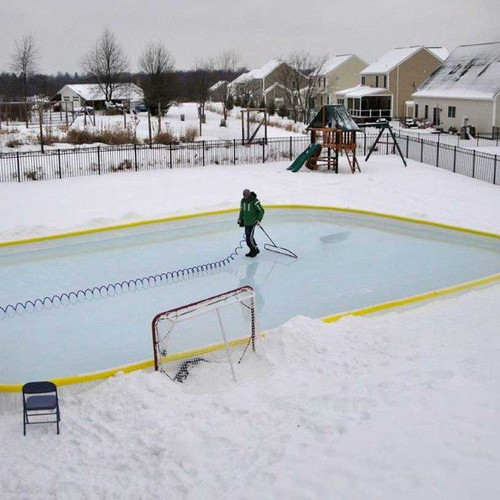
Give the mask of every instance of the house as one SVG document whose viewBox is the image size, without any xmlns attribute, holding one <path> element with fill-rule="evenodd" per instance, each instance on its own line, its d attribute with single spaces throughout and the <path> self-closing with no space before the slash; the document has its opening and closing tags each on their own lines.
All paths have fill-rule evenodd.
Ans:
<svg viewBox="0 0 500 500">
<path fill-rule="evenodd" d="M 90 106 L 96 109 L 104 109 L 107 105 L 104 93 L 97 84 L 67 84 L 56 94 L 60 97 L 62 109 L 68 111 L 85 106 Z M 123 83 L 116 87 L 112 96 L 112 104 L 121 104 L 126 108 L 131 109 L 137 105 L 143 103 L 144 97 L 143 91 L 136 85 L 132 83 Z"/>
<path fill-rule="evenodd" d="M 290 89 L 292 88 L 292 83 L 300 82 L 300 87 L 307 85 L 308 80 L 307 77 L 294 69 L 284 61 L 280 59 L 273 59 L 260 68 L 254 69 L 241 75 L 229 84 L 232 93 L 235 98 L 239 98 L 247 102 L 252 99 L 257 107 L 263 101 L 267 106 L 275 92 L 265 92 L 277 83 Z M 279 92 L 281 95 L 280 99 L 285 97 L 285 93 Z M 279 105 L 279 102 L 274 103 Z"/>
<path fill-rule="evenodd" d="M 345 104 L 352 116 L 359 120 L 368 121 L 381 118 L 392 118 L 405 116 L 405 107 L 411 96 L 422 83 L 440 66 L 448 54 L 446 49 L 439 47 L 413 46 L 393 49 L 360 72 L 361 80 L 357 86 L 337 91 L 337 104 Z"/>
<path fill-rule="evenodd" d="M 337 90 L 344 89 L 353 87 L 360 82 L 360 72 L 367 67 L 367 63 L 355 54 L 346 54 L 344 55 L 337 55 L 327 61 L 321 70 L 317 73 L 318 83 L 318 93 L 315 99 L 314 107 L 317 111 L 324 105 L 337 104 Z"/>
<path fill-rule="evenodd" d="M 221 80 L 212 85 L 208 90 L 209 100 L 212 102 L 221 102 L 225 101 L 227 93 L 229 82 L 225 80 Z"/>
<path fill-rule="evenodd" d="M 465 126 L 473 127 L 477 133 L 492 133 L 496 136 L 500 135 L 500 42 L 469 45 L 463 45 L 456 48 L 445 61 L 442 66 L 429 77 L 413 95 L 415 118 L 429 120 L 435 127 L 439 127 L 445 130 L 454 129 L 459 130 Z"/>
</svg>

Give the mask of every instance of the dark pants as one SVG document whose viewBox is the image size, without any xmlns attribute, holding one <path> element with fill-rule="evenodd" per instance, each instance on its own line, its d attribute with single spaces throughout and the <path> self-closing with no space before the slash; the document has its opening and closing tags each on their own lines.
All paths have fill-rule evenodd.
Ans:
<svg viewBox="0 0 500 500">
<path fill-rule="evenodd" d="M 256 224 L 248 226 L 245 226 L 245 231 L 246 243 L 251 251 L 257 249 L 257 244 L 254 238 L 254 233 L 256 225 Z"/>
</svg>

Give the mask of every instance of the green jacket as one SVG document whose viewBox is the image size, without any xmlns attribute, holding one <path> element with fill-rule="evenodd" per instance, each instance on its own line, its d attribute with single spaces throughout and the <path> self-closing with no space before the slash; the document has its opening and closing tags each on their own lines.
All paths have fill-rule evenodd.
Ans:
<svg viewBox="0 0 500 500">
<path fill-rule="evenodd" d="M 245 226 L 250 226 L 254 224 L 258 221 L 262 221 L 264 214 L 265 210 L 261 205 L 255 193 L 251 191 L 250 197 L 246 199 L 242 198 L 240 205 L 240 210 L 238 222 L 243 224 Z"/>
</svg>

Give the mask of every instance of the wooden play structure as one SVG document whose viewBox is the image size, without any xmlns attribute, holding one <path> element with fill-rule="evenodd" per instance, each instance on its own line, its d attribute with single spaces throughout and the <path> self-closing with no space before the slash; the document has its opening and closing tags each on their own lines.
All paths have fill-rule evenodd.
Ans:
<svg viewBox="0 0 500 500">
<path fill-rule="evenodd" d="M 268 126 L 267 112 L 266 108 L 246 108 L 241 110 L 242 134 L 242 145 L 248 145 L 253 143 L 259 130 L 260 130 L 263 125 L 264 135 L 264 143 L 267 144 L 267 124 Z M 255 128 L 252 129 L 251 124 L 256 124 Z"/>
<path fill-rule="evenodd" d="M 311 143 L 319 144 L 320 148 L 315 148 L 315 154 L 306 159 L 305 166 L 312 170 L 317 170 L 321 166 L 326 166 L 328 171 L 332 169 L 338 174 L 339 156 L 345 155 L 347 159 L 352 173 L 360 172 L 360 168 L 356 156 L 356 133 L 360 130 L 343 105 L 327 105 L 322 107 L 316 116 L 312 121 L 307 128 L 311 135 Z"/>
</svg>

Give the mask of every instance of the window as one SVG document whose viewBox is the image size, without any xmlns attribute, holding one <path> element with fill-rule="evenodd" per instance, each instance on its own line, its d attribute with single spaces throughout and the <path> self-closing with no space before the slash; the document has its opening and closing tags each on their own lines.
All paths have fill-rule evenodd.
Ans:
<svg viewBox="0 0 500 500">
<path fill-rule="evenodd" d="M 326 104 L 329 105 L 330 103 L 330 96 L 327 96 L 326 99 Z"/>
<path fill-rule="evenodd" d="M 340 105 L 344 105 L 344 99 L 342 98 L 338 98 L 337 100 L 337 104 Z"/>
<path fill-rule="evenodd" d="M 429 109 L 428 105 L 425 105 L 424 112 L 424 119 L 428 119 L 429 115 Z"/>
<path fill-rule="evenodd" d="M 456 116 L 456 107 L 454 106 L 448 106 L 448 118 L 455 118 Z"/>
<path fill-rule="evenodd" d="M 419 114 L 419 105 L 417 104 L 415 104 L 415 118 L 418 118 Z"/>
<path fill-rule="evenodd" d="M 387 75 L 384 75 L 384 88 L 387 88 Z"/>
<path fill-rule="evenodd" d="M 375 80 L 375 87 L 378 87 L 379 85 L 379 77 L 380 76 L 376 75 Z"/>
<path fill-rule="evenodd" d="M 361 84 L 364 85 L 365 85 L 366 81 L 366 79 L 363 75 L 361 78 Z"/>
</svg>

